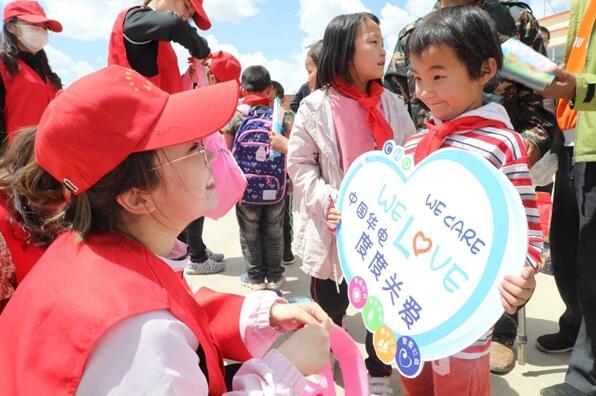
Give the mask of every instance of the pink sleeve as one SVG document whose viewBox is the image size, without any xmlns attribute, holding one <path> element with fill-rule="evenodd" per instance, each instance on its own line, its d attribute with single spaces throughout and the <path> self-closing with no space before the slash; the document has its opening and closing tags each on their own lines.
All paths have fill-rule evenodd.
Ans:
<svg viewBox="0 0 596 396">
<path fill-rule="evenodd" d="M 262 359 L 251 359 L 243 364 L 233 379 L 232 387 L 232 391 L 224 394 L 230 396 L 236 396 L 252 394 L 277 395 L 300 395 L 306 385 L 306 380 L 302 374 L 295 368 L 283 354 L 276 350 L 272 350 Z"/>
<path fill-rule="evenodd" d="M 192 79 L 190 75 L 190 68 L 181 76 L 182 80 L 183 90 L 189 90 L 193 89 L 193 83 Z"/>
<path fill-rule="evenodd" d="M 279 298 L 273 291 L 260 291 L 249 294 L 245 299 L 241 308 L 240 323 L 240 333 L 245 346 L 253 357 L 262 357 L 275 341 L 282 333 L 270 326 L 270 312 L 271 306 L 275 303 L 288 303 L 285 299 Z"/>
</svg>

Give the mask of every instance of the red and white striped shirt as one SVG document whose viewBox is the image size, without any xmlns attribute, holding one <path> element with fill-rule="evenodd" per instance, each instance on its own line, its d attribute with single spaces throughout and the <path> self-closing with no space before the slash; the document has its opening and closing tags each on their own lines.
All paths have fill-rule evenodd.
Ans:
<svg viewBox="0 0 596 396">
<path fill-rule="evenodd" d="M 478 109 L 465 113 L 459 116 L 477 116 L 500 121 L 511 129 L 504 129 L 489 127 L 477 130 L 458 131 L 443 140 L 441 148 L 454 148 L 479 154 L 504 174 L 516 188 L 521 198 L 526 214 L 528 226 L 528 249 L 525 263 L 532 266 L 537 273 L 541 267 L 541 253 L 543 246 L 543 237 L 540 224 L 540 220 L 535 191 L 530 176 L 526 147 L 522 137 L 514 131 L 510 120 L 505 110 L 500 104 L 490 103 Z M 488 353 L 491 340 L 490 331 L 473 344 L 454 356 L 461 359 L 476 359 Z M 424 130 L 420 133 L 410 137 L 405 144 L 405 154 L 413 154 L 418 143 L 428 131 Z M 440 124 L 441 120 L 435 120 L 435 123 Z"/>
</svg>

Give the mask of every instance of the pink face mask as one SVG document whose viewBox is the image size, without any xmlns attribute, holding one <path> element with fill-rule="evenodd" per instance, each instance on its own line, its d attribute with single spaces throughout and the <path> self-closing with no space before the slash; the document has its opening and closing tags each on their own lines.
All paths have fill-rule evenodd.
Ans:
<svg viewBox="0 0 596 396">
<path fill-rule="evenodd" d="M 205 214 L 205 216 L 216 220 L 223 216 L 239 202 L 242 197 L 247 186 L 247 179 L 243 172 L 237 164 L 231 153 L 227 148 L 224 138 L 220 133 L 214 133 L 205 139 L 205 148 L 215 154 L 211 167 L 215 181 L 215 192 L 218 200 L 217 207 L 213 210 Z"/>
<path fill-rule="evenodd" d="M 330 331 L 330 340 L 331 348 L 340 366 L 343 379 L 346 396 L 368 396 L 369 390 L 367 372 L 364 360 L 356 344 L 346 331 L 335 324 Z M 320 375 L 320 383 L 309 382 L 301 396 L 336 396 L 333 374 L 329 362 L 326 368 Z"/>
</svg>

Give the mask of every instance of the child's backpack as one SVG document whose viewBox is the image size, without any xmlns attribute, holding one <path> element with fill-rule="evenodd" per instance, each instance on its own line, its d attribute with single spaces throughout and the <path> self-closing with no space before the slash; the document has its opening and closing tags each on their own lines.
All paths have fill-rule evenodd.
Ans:
<svg viewBox="0 0 596 396">
<path fill-rule="evenodd" d="M 285 155 L 270 156 L 269 136 L 272 126 L 272 108 L 258 107 L 249 109 L 245 106 L 239 106 L 239 110 L 247 116 L 241 124 L 236 133 L 233 144 L 232 153 L 238 164 L 246 176 L 248 185 L 241 200 L 241 204 L 250 205 L 269 205 L 278 203 L 285 198 L 286 186 L 286 176 Z"/>
</svg>

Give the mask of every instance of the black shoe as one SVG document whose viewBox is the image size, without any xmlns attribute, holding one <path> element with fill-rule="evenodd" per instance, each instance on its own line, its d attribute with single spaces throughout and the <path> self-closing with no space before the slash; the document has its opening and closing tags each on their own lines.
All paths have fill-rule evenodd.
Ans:
<svg viewBox="0 0 596 396">
<path fill-rule="evenodd" d="M 585 396 L 587 395 L 572 386 L 566 383 L 561 383 L 545 388 L 540 391 L 540 396 Z"/>
<path fill-rule="evenodd" d="M 283 265 L 290 265 L 294 263 L 295 261 L 295 257 L 292 252 L 293 251 L 289 250 L 284 252 L 282 262 Z"/>
<path fill-rule="evenodd" d="M 559 333 L 555 333 L 553 334 L 549 334 L 543 335 L 537 338 L 536 343 L 537 349 L 545 353 L 562 353 L 570 351 L 574 348 L 575 341 L 569 340 L 569 338 L 563 336 Z"/>
</svg>

